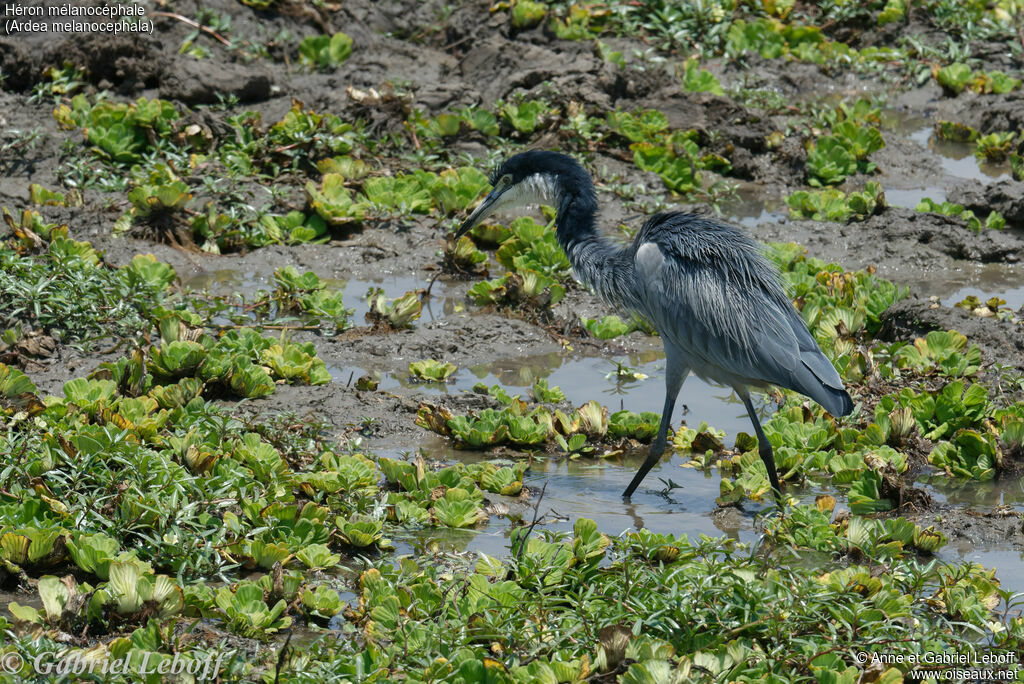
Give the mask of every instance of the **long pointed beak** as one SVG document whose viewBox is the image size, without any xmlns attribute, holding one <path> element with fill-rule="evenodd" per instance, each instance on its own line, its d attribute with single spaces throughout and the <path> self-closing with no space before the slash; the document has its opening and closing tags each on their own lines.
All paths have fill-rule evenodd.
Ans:
<svg viewBox="0 0 1024 684">
<path fill-rule="evenodd" d="M 457 240 L 475 227 L 490 215 L 495 204 L 502 193 L 497 187 L 491 191 L 465 221 L 455 234 L 455 240 Z"/>
</svg>

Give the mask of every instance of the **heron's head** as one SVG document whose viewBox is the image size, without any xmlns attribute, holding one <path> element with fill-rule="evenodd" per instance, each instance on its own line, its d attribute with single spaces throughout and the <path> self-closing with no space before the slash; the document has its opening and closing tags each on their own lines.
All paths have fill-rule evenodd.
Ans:
<svg viewBox="0 0 1024 684">
<path fill-rule="evenodd" d="M 583 192 L 593 195 L 593 186 L 589 176 L 580 164 L 571 157 L 559 153 L 543 151 L 527 151 L 513 156 L 504 161 L 490 177 L 491 191 L 465 221 L 455 235 L 457 239 L 500 210 L 542 204 L 559 207 L 565 197 Z"/>
</svg>

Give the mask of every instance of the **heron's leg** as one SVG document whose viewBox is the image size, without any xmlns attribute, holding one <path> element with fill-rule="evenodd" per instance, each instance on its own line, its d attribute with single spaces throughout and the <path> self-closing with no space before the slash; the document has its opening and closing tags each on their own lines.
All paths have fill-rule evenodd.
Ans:
<svg viewBox="0 0 1024 684">
<path fill-rule="evenodd" d="M 689 368 L 681 365 L 677 355 L 666 346 L 666 396 L 658 433 L 651 446 L 647 457 L 624 492 L 623 497 L 628 499 L 640 484 L 651 469 L 660 459 L 666 448 L 669 425 L 677 397 L 683 382 L 689 373 Z"/>
<path fill-rule="evenodd" d="M 759 454 L 766 468 L 776 503 L 781 506 L 781 490 L 774 459 L 773 451 L 770 443 L 764 433 L 750 398 L 749 392 L 745 387 L 736 390 L 743 402 L 752 423 L 758 440 Z"/>
</svg>

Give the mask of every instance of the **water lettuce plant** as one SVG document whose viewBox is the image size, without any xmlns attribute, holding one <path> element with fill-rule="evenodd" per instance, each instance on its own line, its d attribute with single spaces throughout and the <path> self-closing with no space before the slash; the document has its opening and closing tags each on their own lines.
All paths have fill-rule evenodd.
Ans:
<svg viewBox="0 0 1024 684">
<path fill-rule="evenodd" d="M 140 98 L 133 103 L 121 104 L 98 99 L 92 104 L 84 93 L 74 96 L 69 103 L 59 105 L 54 111 L 54 116 L 60 125 L 66 129 L 81 128 L 93 154 L 102 160 L 113 163 L 128 165 L 139 162 L 155 141 L 170 136 L 173 124 L 181 115 L 169 101 Z"/>
<path fill-rule="evenodd" d="M 307 182 L 305 188 L 308 199 L 309 205 L 322 220 L 331 225 L 342 225 L 362 219 L 367 209 L 366 205 L 354 200 L 349 189 L 345 185 L 345 178 L 339 174 L 331 173 L 325 173 L 319 187 L 312 181 Z"/>
<path fill-rule="evenodd" d="M 901 367 L 911 367 L 921 371 L 927 371 L 933 369 L 940 374 L 950 377 L 962 377 L 977 374 L 981 364 L 981 350 L 975 345 L 968 346 L 968 338 L 956 331 L 932 331 L 925 336 L 914 340 L 913 344 L 900 347 L 895 353 L 897 365 Z"/>
<path fill-rule="evenodd" d="M 975 155 L 979 160 L 995 163 L 1005 162 L 1011 153 L 1016 150 L 1019 143 L 1017 132 L 1007 131 L 1009 132 L 996 132 L 979 136 L 975 142 L 976 146 Z"/>
<path fill-rule="evenodd" d="M 274 270 L 273 277 L 276 289 L 268 295 L 268 299 L 274 302 L 278 308 L 278 312 L 299 312 L 306 322 L 316 322 L 332 327 L 336 331 L 341 331 L 350 327 L 352 310 L 344 306 L 341 290 L 330 288 L 328 283 L 311 271 L 301 274 L 292 265 Z M 250 309 L 258 308 L 250 305 Z"/>
<path fill-rule="evenodd" d="M 568 446 L 575 435 L 583 435 L 588 442 L 618 444 L 631 441 L 646 443 L 651 441 L 657 429 L 657 417 L 651 413 L 638 414 L 628 411 L 619 411 L 609 416 L 608 409 L 593 401 L 586 403 L 569 413 L 540 406 L 531 407 L 516 396 L 510 399 L 502 409 L 484 409 L 478 413 L 454 415 L 445 408 L 425 402 L 420 405 L 415 424 L 453 439 L 457 448 L 472 449 L 486 449 L 505 444 L 522 449 L 554 449 L 557 444 L 563 451 L 579 451 L 584 444 L 575 441 L 571 450 Z"/>
<path fill-rule="evenodd" d="M 936 122 L 934 129 L 937 137 L 943 140 L 962 143 L 973 142 L 979 138 L 980 134 L 976 129 L 961 123 L 951 121 L 941 120 Z"/>
<path fill-rule="evenodd" d="M 309 67 L 324 70 L 336 67 L 348 59 L 352 52 L 353 42 L 349 36 L 341 31 L 330 36 L 326 35 L 308 36 L 301 41 L 298 48 L 300 60 Z"/>
<path fill-rule="evenodd" d="M 415 292 L 409 292 L 389 302 L 382 288 L 372 288 L 367 292 L 366 299 L 369 304 L 369 310 L 365 315 L 367 322 L 377 325 L 385 325 L 395 329 L 412 328 L 412 322 L 418 318 L 422 311 L 422 305 L 419 294 Z"/>
<path fill-rule="evenodd" d="M 218 590 L 215 597 L 215 603 L 228 628 L 234 633 L 246 637 L 266 640 L 279 630 L 287 628 L 292 622 L 292 618 L 284 615 L 287 605 L 284 599 L 280 599 L 271 607 L 264 600 L 264 590 L 258 585 L 250 581 L 242 581 L 232 589 L 225 586 Z"/>
<path fill-rule="evenodd" d="M 627 322 L 615 315 L 607 315 L 599 319 L 591 319 L 583 318 L 582 321 L 584 327 L 590 335 L 598 339 L 605 340 L 614 338 L 642 328 L 641 326 L 634 325 L 633 321 Z"/>
<path fill-rule="evenodd" d="M 998 211 L 990 211 L 984 222 L 971 211 L 967 209 L 962 205 L 945 201 L 940 204 L 929 198 L 923 198 L 915 207 L 916 211 L 937 213 L 946 216 L 958 218 L 964 221 L 969 229 L 975 232 L 980 232 L 985 229 L 1002 230 L 1005 226 L 1006 220 Z"/>
<path fill-rule="evenodd" d="M 808 218 L 818 221 L 837 221 L 864 220 L 874 214 L 883 211 L 887 206 L 884 193 L 879 183 L 871 181 L 865 184 L 865 190 L 847 194 L 833 188 L 815 191 L 796 191 L 785 199 L 794 218 Z"/>
<path fill-rule="evenodd" d="M 936 80 L 948 95 L 956 95 L 968 89 L 978 93 L 989 93 L 1000 94 L 1010 92 L 1021 87 L 1022 80 L 1007 75 L 1001 71 L 977 72 L 972 70 L 967 64 L 956 62 L 934 70 L 934 75 Z"/>
<path fill-rule="evenodd" d="M 716 95 L 724 95 L 724 91 L 718 79 L 711 73 L 704 69 L 700 68 L 699 61 L 695 58 L 689 58 L 683 65 L 683 75 L 682 82 L 683 90 L 690 92 L 709 92 Z"/>
<path fill-rule="evenodd" d="M 809 146 L 807 157 L 807 180 L 809 184 L 816 187 L 841 183 L 847 177 L 856 173 L 872 173 L 876 165 L 868 160 L 868 156 L 884 146 L 884 141 L 877 127 L 846 119 L 833 125 L 831 135 L 822 136 Z"/>
<path fill-rule="evenodd" d="M 519 134 L 531 134 L 541 126 L 543 118 L 551 115 L 554 111 L 544 100 L 521 100 L 506 103 L 500 107 L 502 119 L 514 131 Z"/>
<path fill-rule="evenodd" d="M 455 365 L 447 362 L 442 362 L 430 359 L 420 361 L 410 362 L 409 367 L 409 372 L 415 377 L 421 380 L 439 382 L 447 381 L 448 379 L 457 369 Z"/>
<path fill-rule="evenodd" d="M 447 268 L 459 272 L 472 272 L 476 270 L 477 266 L 486 262 L 488 258 L 486 254 L 477 248 L 470 237 L 462 235 L 444 254 L 444 261 Z"/>
</svg>

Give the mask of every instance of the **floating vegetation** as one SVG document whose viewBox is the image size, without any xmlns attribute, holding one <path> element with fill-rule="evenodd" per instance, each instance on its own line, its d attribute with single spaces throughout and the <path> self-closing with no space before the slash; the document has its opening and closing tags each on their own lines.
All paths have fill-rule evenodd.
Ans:
<svg viewBox="0 0 1024 684">
<path fill-rule="evenodd" d="M 1022 81 L 995 70 L 987 72 L 974 71 L 966 64 L 957 62 L 934 70 L 935 79 L 948 95 L 957 95 L 965 90 L 969 90 L 979 93 L 989 93 L 1000 94 L 1010 92 L 1020 88 Z"/>
<path fill-rule="evenodd" d="M 411 362 L 409 365 L 409 371 L 414 377 L 425 381 L 442 382 L 446 381 L 457 369 L 454 364 L 429 359 L 427 360 Z"/>
<path fill-rule="evenodd" d="M 970 210 L 965 209 L 963 205 L 952 203 L 945 201 L 940 204 L 929 198 L 924 198 L 915 207 L 915 211 L 930 212 L 961 219 L 965 222 L 967 227 L 974 232 L 980 232 L 985 229 L 1002 230 L 1005 226 L 1006 220 L 998 211 L 991 211 L 983 222 Z"/>
<path fill-rule="evenodd" d="M 877 166 L 868 160 L 868 156 L 886 145 L 877 127 L 850 119 L 845 119 L 832 125 L 831 135 L 820 136 L 809 147 L 807 157 L 807 182 L 814 187 L 842 183 L 847 177 L 856 173 L 871 174 Z"/>
<path fill-rule="evenodd" d="M 413 322 L 422 314 L 422 305 L 419 294 L 415 292 L 409 292 L 389 302 L 382 288 L 370 288 L 365 297 L 369 305 L 369 310 L 365 315 L 367 322 L 376 325 L 384 325 L 393 329 L 403 329 L 412 328 Z"/>
<path fill-rule="evenodd" d="M 887 206 L 884 193 L 880 184 L 876 182 L 867 182 L 864 191 L 847 193 L 832 188 L 816 191 L 796 191 L 785 199 L 794 218 L 808 218 L 819 221 L 835 221 L 864 220 L 871 216 L 884 210 Z"/>
<path fill-rule="evenodd" d="M 654 438 L 661 416 L 650 412 L 639 414 L 628 411 L 619 411 L 609 415 L 607 410 L 595 401 L 588 402 L 568 414 L 558 409 L 553 411 L 543 406 L 531 407 L 517 397 L 509 399 L 506 394 L 503 409 L 485 409 L 476 414 L 454 415 L 445 408 L 425 402 L 420 405 L 415 423 L 424 428 L 453 439 L 457 448 L 472 449 L 485 449 L 506 445 L 521 449 L 546 449 L 557 443 L 564 451 L 569 440 L 581 435 L 594 445 L 600 444 L 613 445 L 605 453 L 616 451 L 624 441 L 647 443 Z M 578 443 L 572 451 L 579 451 L 583 444 Z"/>
</svg>

